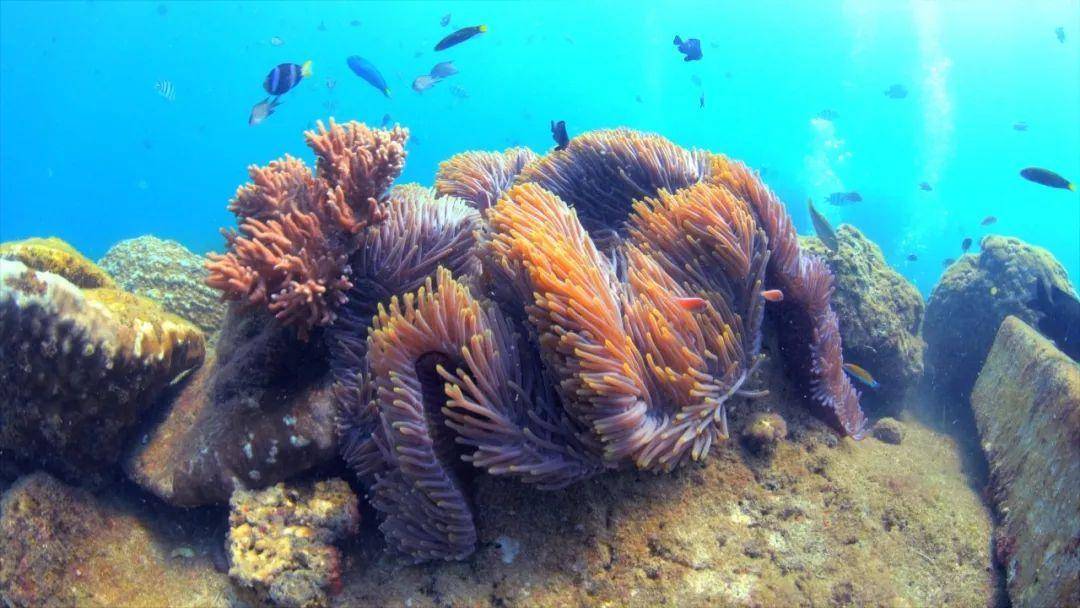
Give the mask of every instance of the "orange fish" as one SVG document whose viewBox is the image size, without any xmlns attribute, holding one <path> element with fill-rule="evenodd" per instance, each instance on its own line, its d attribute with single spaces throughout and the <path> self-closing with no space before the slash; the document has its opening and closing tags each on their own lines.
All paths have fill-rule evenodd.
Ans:
<svg viewBox="0 0 1080 608">
<path fill-rule="evenodd" d="M 675 300 L 678 305 L 685 310 L 695 313 L 700 313 L 705 311 L 708 305 L 707 301 L 705 299 L 698 297 L 676 297 Z"/>
<path fill-rule="evenodd" d="M 784 300 L 784 295 L 782 291 L 778 289 L 771 289 L 760 292 L 763 298 L 770 302 L 780 302 Z"/>
<path fill-rule="evenodd" d="M 844 370 L 851 376 L 871 388 L 878 388 L 879 384 L 872 376 L 870 373 L 858 365 L 850 363 L 844 363 L 843 366 Z"/>
</svg>

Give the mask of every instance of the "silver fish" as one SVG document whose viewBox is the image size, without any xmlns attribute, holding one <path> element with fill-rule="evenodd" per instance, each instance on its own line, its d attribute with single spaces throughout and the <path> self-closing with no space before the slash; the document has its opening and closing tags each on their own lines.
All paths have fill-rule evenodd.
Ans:
<svg viewBox="0 0 1080 608">
<path fill-rule="evenodd" d="M 817 211 L 812 202 L 812 200 L 808 199 L 808 207 L 813 226 L 818 236 L 830 251 L 837 251 L 838 247 L 838 241 L 834 230 L 827 220 L 821 213 Z"/>
<path fill-rule="evenodd" d="M 422 93 L 435 85 L 440 79 L 432 77 L 428 75 L 422 75 L 413 80 L 412 89 L 418 93 Z"/>
<path fill-rule="evenodd" d="M 259 124 L 271 115 L 279 104 L 279 97 L 267 97 L 252 108 L 249 118 L 249 126 L 254 126 Z"/>
</svg>

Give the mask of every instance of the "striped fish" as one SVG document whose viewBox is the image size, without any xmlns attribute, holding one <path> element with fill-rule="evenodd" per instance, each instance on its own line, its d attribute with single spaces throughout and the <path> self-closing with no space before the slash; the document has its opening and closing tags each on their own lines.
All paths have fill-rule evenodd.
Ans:
<svg viewBox="0 0 1080 608">
<path fill-rule="evenodd" d="M 161 96 L 170 102 L 175 100 L 175 89 L 170 80 L 160 80 L 155 83 L 155 91 Z"/>
<path fill-rule="evenodd" d="M 281 95 L 287 92 L 296 86 L 305 77 L 311 76 L 312 72 L 312 61 L 308 60 L 302 65 L 291 63 L 284 63 L 277 66 L 268 73 L 263 84 L 265 90 L 272 95 Z"/>
</svg>

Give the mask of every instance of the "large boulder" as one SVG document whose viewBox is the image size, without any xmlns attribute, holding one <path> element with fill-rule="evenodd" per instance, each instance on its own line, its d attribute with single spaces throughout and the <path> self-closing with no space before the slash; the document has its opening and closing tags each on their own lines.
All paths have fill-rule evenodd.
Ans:
<svg viewBox="0 0 1080 608">
<path fill-rule="evenodd" d="M 21 262 L 0 258 L 0 459 L 18 461 L 33 467 L 46 467 L 72 480 L 100 472 L 118 460 L 129 435 L 156 398 L 174 379 L 202 363 L 205 341 L 200 330 L 184 320 L 164 312 L 155 302 L 109 287 L 82 288 L 60 275 L 27 267 Z"/>
<path fill-rule="evenodd" d="M 118 287 L 112 277 L 103 269 L 96 265 L 69 244 L 57 237 L 39 238 L 34 237 L 20 241 L 11 241 L 0 244 L 0 258 L 18 261 L 33 269 L 52 273 L 63 277 L 80 288 Z"/>
<path fill-rule="evenodd" d="M 233 605 L 228 578 L 214 569 L 215 551 L 210 539 L 202 540 L 176 531 L 178 527 L 153 521 L 149 514 L 119 500 L 99 498 L 86 491 L 70 487 L 42 472 L 22 477 L 0 499 L 0 605 L 16 608 L 76 606 L 97 607 L 225 607 Z"/>
<path fill-rule="evenodd" d="M 185 380 L 167 406 L 162 420 L 147 429 L 125 462 L 129 477 L 147 490 L 175 506 L 191 506 L 227 503 L 234 490 L 242 488 L 261 488 L 337 458 L 334 401 L 326 352 L 318 331 L 307 342 L 298 339 L 294 330 L 282 326 L 266 313 L 232 310 L 227 316 L 215 351 L 198 371 Z"/>
<path fill-rule="evenodd" d="M 837 251 L 830 250 L 817 237 L 803 237 L 799 242 L 806 250 L 825 259 L 834 275 L 836 287 L 831 303 L 838 316 L 845 361 L 857 364 L 871 372 L 880 385 L 876 390 L 859 384 L 862 395 L 861 404 L 873 414 L 894 414 L 902 409 L 908 392 L 920 382 L 923 374 L 923 354 L 925 346 L 919 334 L 924 308 L 923 300 L 915 286 L 887 264 L 879 247 L 851 225 L 843 224 L 836 232 L 838 244 Z"/>
<path fill-rule="evenodd" d="M 123 241 L 113 246 L 98 263 L 106 271 L 126 290 L 158 302 L 167 311 L 189 320 L 211 336 L 220 329 L 227 307 L 221 300 L 219 292 L 204 283 L 209 272 L 204 268 L 205 259 L 193 253 L 177 242 L 148 235 Z"/>
<path fill-rule="evenodd" d="M 1035 304 L 1039 281 L 1056 286 L 1067 293 L 1074 292 L 1064 269 L 1048 250 L 1022 242 L 1015 238 L 990 235 L 981 240 L 981 253 L 965 255 L 948 267 L 930 296 L 923 326 L 923 336 L 927 343 L 927 375 L 932 389 L 947 401 L 966 404 L 972 387 L 994 340 L 998 328 L 1007 315 L 1013 315 L 1032 326 L 1037 326 L 1045 314 Z"/>
<path fill-rule="evenodd" d="M 1008 591 L 1014 607 L 1080 606 L 1080 367 L 1041 335 L 1016 317 L 1008 316 L 1002 324 L 972 392 L 971 401 L 983 447 L 990 465 L 993 497 L 1001 517 L 995 547 L 1006 572 Z"/>
</svg>

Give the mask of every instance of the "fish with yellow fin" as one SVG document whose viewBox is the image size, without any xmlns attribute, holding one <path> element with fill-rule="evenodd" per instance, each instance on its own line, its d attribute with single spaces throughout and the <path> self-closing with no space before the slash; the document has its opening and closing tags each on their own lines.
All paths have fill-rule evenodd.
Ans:
<svg viewBox="0 0 1080 608">
<path fill-rule="evenodd" d="M 853 378 L 873 389 L 879 388 L 879 384 L 867 370 L 853 363 L 844 363 L 843 366 L 844 371 L 846 372 Z"/>
</svg>

